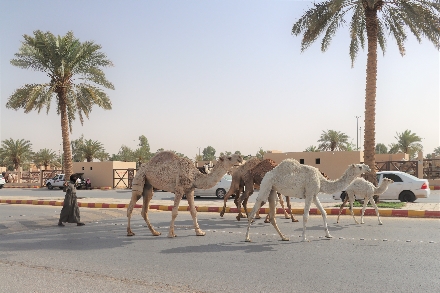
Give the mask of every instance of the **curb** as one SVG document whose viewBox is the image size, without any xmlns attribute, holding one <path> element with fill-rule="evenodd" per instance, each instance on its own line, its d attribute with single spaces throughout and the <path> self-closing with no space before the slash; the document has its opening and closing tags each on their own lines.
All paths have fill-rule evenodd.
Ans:
<svg viewBox="0 0 440 293">
<path fill-rule="evenodd" d="M 398 217 L 421 218 L 440 218 L 440 211 L 416 210 L 379 209 L 380 216 L 387 217 Z M 0 203 L 13 204 L 44 205 L 59 206 L 63 206 L 63 201 L 31 200 L 0 200 Z M 95 208 L 128 208 L 128 204 L 89 203 L 78 202 L 78 207 Z M 211 212 L 220 213 L 223 207 L 196 206 L 197 212 Z M 150 205 L 149 209 L 154 210 L 152 209 L 163 211 L 172 211 L 173 206 L 161 205 Z M 325 208 L 327 215 L 339 215 L 339 208 Z M 364 216 L 376 216 L 375 210 L 371 208 L 365 210 Z M 238 213 L 238 208 L 227 207 L 224 213 Z M 311 208 L 309 212 L 310 215 L 321 215 L 320 211 L 316 208 Z M 292 209 L 292 213 L 302 215 L 305 209 Z M 354 215 L 359 216 L 361 215 L 361 208 L 353 208 Z M 190 211 L 189 206 L 179 206 L 178 211 Z M 269 208 L 260 208 L 260 214 L 269 214 Z M 340 215 L 350 215 L 349 209 L 344 209 Z M 276 214 L 284 214 L 284 210 L 281 208 L 277 208 Z M 136 204 L 133 208 L 142 208 L 142 205 Z M 252 209 L 248 209 L 249 213 Z"/>
<path fill-rule="evenodd" d="M 440 185 L 436 185 L 434 186 L 430 186 L 430 189 L 433 190 L 440 190 Z"/>
</svg>

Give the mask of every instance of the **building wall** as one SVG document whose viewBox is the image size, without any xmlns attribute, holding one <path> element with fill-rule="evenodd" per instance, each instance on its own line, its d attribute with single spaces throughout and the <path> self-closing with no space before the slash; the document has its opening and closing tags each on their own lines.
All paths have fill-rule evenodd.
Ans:
<svg viewBox="0 0 440 293">
<path fill-rule="evenodd" d="M 278 151 L 271 152 L 269 151 L 264 155 L 264 159 L 272 159 L 278 164 L 283 160 L 289 158 L 295 159 L 301 163 L 315 167 L 326 174 L 330 179 L 334 180 L 340 178 L 344 173 L 350 164 L 358 164 L 363 162 L 363 152 L 359 151 L 338 151 L 330 152 L 332 151 L 318 152 L 290 152 L 282 153 Z M 409 158 L 407 154 L 400 153 L 398 154 L 390 154 L 376 155 L 376 161 L 386 161 L 393 160 L 398 161 L 404 158 L 408 159 Z"/>
<path fill-rule="evenodd" d="M 99 187 L 112 188 L 115 182 L 114 178 L 113 169 L 121 169 L 136 168 L 136 163 L 134 162 L 107 161 L 103 162 L 73 162 L 73 173 L 84 173 L 84 178 L 90 178 L 92 187 Z"/>
</svg>

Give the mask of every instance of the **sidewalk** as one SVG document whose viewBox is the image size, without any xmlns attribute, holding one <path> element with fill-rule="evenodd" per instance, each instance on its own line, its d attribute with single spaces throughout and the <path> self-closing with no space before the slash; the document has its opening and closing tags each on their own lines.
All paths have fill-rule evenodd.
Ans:
<svg viewBox="0 0 440 293">
<path fill-rule="evenodd" d="M 379 215 L 386 217 L 409 217 L 432 218 L 440 218 L 440 203 L 421 203 L 415 202 L 413 203 L 407 203 L 405 207 L 401 209 L 391 209 L 379 208 Z M 129 201 L 125 199 L 103 198 L 78 198 L 78 204 L 80 207 L 93 208 L 108 208 L 127 209 Z M 23 197 L 18 201 L 16 197 L 0 196 L 0 204 L 19 204 L 42 205 L 62 206 L 64 198 L 41 198 L 35 201 L 34 197 Z M 222 210 L 223 204 L 223 200 L 214 200 L 210 201 L 196 202 L 197 212 L 211 212 L 218 213 Z M 152 199 L 150 203 L 150 210 L 171 211 L 173 207 L 173 200 L 156 200 Z M 341 202 L 336 202 L 332 203 L 321 203 L 328 215 L 338 215 L 340 208 L 335 206 Z M 304 208 L 304 202 L 292 202 L 292 212 L 297 215 L 302 215 Z M 226 213 L 238 213 L 238 210 L 231 199 L 227 204 Z M 179 211 L 189 211 L 187 201 L 182 199 L 181 203 L 179 207 Z M 374 208 L 368 207 L 365 212 L 365 216 L 376 216 Z M 310 210 L 311 215 L 321 214 L 313 203 Z M 267 204 L 260 209 L 260 214 L 266 214 L 270 211 Z M 361 208 L 354 208 L 354 214 L 359 216 L 361 212 Z M 140 199 L 134 208 L 142 208 L 142 199 Z M 278 204 L 277 214 L 284 214 L 282 208 Z M 252 209 L 254 203 L 248 203 L 248 211 Z M 348 208 L 344 208 L 343 214 L 350 214 Z"/>
</svg>

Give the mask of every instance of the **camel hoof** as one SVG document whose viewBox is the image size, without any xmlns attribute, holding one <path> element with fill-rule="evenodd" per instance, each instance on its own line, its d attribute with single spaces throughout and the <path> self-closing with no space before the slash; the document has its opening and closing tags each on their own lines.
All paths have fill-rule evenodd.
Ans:
<svg viewBox="0 0 440 293">
<path fill-rule="evenodd" d="M 241 217 L 239 216 L 236 217 L 237 221 L 240 221 Z"/>
<path fill-rule="evenodd" d="M 204 232 L 199 232 L 201 233 L 196 233 L 196 236 L 205 236 L 206 233 Z"/>
<path fill-rule="evenodd" d="M 290 241 L 290 239 L 288 238 L 284 238 L 286 237 L 282 238 L 282 241 Z"/>
<path fill-rule="evenodd" d="M 292 222 L 298 222 L 300 221 L 296 219 L 292 219 Z"/>
<path fill-rule="evenodd" d="M 173 234 L 168 234 L 167 237 L 170 238 L 174 238 L 178 236 L 174 234 Z M 155 234 L 155 236 L 156 236 L 156 235 Z"/>
<path fill-rule="evenodd" d="M 151 233 L 153 234 L 151 235 L 156 236 L 160 236 L 161 234 L 161 233 L 156 231 Z"/>
<path fill-rule="evenodd" d="M 380 221 L 379 225 L 383 225 L 382 221 L 381 223 Z"/>
<path fill-rule="evenodd" d="M 270 221 L 269 220 L 265 220 L 264 223 L 270 223 Z"/>
<path fill-rule="evenodd" d="M 248 238 L 244 240 L 246 241 L 244 242 L 250 242 L 252 241 Z"/>
<path fill-rule="evenodd" d="M 223 217 L 225 212 L 223 210 L 221 213 L 220 211 L 220 216 Z"/>
<path fill-rule="evenodd" d="M 135 233 L 131 232 L 132 233 L 127 233 L 127 236 L 135 236 Z"/>
<path fill-rule="evenodd" d="M 330 235 L 327 235 L 324 237 L 329 238 L 334 238 Z"/>
</svg>

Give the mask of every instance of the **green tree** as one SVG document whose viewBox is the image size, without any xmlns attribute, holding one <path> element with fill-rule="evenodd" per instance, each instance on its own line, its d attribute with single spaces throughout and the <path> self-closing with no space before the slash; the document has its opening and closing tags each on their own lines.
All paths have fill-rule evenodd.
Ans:
<svg viewBox="0 0 440 293">
<path fill-rule="evenodd" d="M 255 156 L 260 159 L 264 159 L 264 154 L 266 154 L 266 151 L 265 151 L 260 147 L 259 151 L 257 152 Z"/>
<path fill-rule="evenodd" d="M 144 135 L 140 135 L 142 136 L 139 136 L 139 145 L 138 143 L 139 148 L 137 148 L 134 152 L 133 150 L 133 155 L 136 162 L 137 167 L 139 167 L 144 163 L 148 161 L 153 156 L 150 152 L 150 147 L 148 141 L 148 140 Z"/>
<path fill-rule="evenodd" d="M 319 150 L 326 151 L 346 151 L 348 147 L 348 139 L 349 137 L 345 134 L 344 133 L 333 130 L 326 130 L 328 131 L 323 131 L 319 140 L 320 144 L 318 147 Z"/>
<path fill-rule="evenodd" d="M 220 156 L 229 156 L 233 153 L 229 151 L 224 151 L 226 152 L 220 152 Z"/>
<path fill-rule="evenodd" d="M 118 153 L 117 154 L 113 154 L 110 159 L 112 161 L 116 161 L 131 162 L 135 161 L 134 155 L 132 149 L 124 145 L 123 144 L 120 148 Z"/>
<path fill-rule="evenodd" d="M 196 154 L 194 160 L 195 162 L 202 161 L 203 160 L 203 156 L 201 155 Z"/>
<path fill-rule="evenodd" d="M 440 146 L 436 148 L 435 148 L 433 152 L 434 154 L 439 155 L 440 155 Z"/>
<path fill-rule="evenodd" d="M 60 114 L 63 145 L 64 163 L 64 172 L 68 178 L 72 173 L 72 155 L 70 147 L 69 129 L 72 133 L 72 123 L 78 115 L 82 125 L 84 116 L 88 118 L 93 106 L 96 105 L 107 110 L 111 110 L 111 103 L 109 97 L 101 88 L 114 89 L 113 85 L 107 80 L 101 68 L 111 66 L 111 61 L 107 59 L 106 55 L 100 51 L 101 46 L 91 41 L 81 42 L 73 36 L 73 32 L 69 32 L 64 36 L 56 36 L 49 32 L 43 32 L 38 30 L 33 32 L 34 36 L 24 35 L 24 39 L 18 53 L 15 54 L 15 58 L 10 61 L 12 65 L 25 69 L 30 69 L 43 72 L 51 79 L 46 83 L 38 84 L 27 84 L 15 91 L 9 99 L 5 107 L 17 110 L 22 108 L 26 114 L 32 110 L 40 111 L 45 107 L 47 113 L 50 108 L 52 98 L 55 97 L 57 114 Z M 74 83 L 77 79 L 80 83 Z"/>
<path fill-rule="evenodd" d="M 382 143 L 378 143 L 377 145 L 376 143 L 375 152 L 377 154 L 386 154 L 388 151 L 387 147 Z"/>
<path fill-rule="evenodd" d="M 81 137 L 75 140 L 72 140 L 71 142 L 72 158 L 73 162 L 83 162 L 85 159 L 81 150 L 84 144 L 84 137 L 82 134 Z"/>
<path fill-rule="evenodd" d="M 97 159 L 101 161 L 105 161 L 108 159 L 109 155 L 105 151 L 105 149 L 102 143 L 88 139 L 89 140 L 84 140 L 84 144 L 80 145 L 79 150 L 78 150 L 82 157 L 88 162 L 92 162 L 94 160 L 92 159 Z"/>
<path fill-rule="evenodd" d="M 433 1 L 425 0 L 395 0 L 391 1 L 375 0 L 328 0 L 320 3 L 315 3 L 313 8 L 309 9 L 293 26 L 292 34 L 296 36 L 303 34 L 301 45 L 301 51 L 306 50 L 322 33 L 321 49 L 324 53 L 327 50 L 332 39 L 338 29 L 348 22 L 351 41 L 349 47 L 349 54 L 353 65 L 360 48 L 364 49 L 366 40 L 368 50 L 367 57 L 365 107 L 364 148 L 364 162 L 370 167 L 371 172 L 365 176 L 371 182 L 377 184 L 375 173 L 375 132 L 377 65 L 377 50 L 378 44 L 385 54 L 387 34 L 394 37 L 401 55 L 405 54 L 405 42 L 407 38 L 407 27 L 420 43 L 422 37 L 426 37 L 436 48 L 440 50 L 440 28 L 439 24 L 440 4 L 438 0 Z"/>
<path fill-rule="evenodd" d="M 414 133 L 413 133 L 409 130 L 405 130 L 404 132 L 400 133 L 396 133 L 395 139 L 398 140 L 396 144 L 399 150 L 405 153 L 410 155 L 411 158 L 414 158 L 416 153 L 419 151 L 423 150 L 423 148 L 420 143 L 422 139 Z"/>
<path fill-rule="evenodd" d="M 61 167 L 61 165 L 59 161 L 59 157 L 56 153 L 55 151 L 49 149 L 43 148 L 45 149 L 41 149 L 33 155 L 33 160 L 34 164 L 38 167 L 44 166 L 44 170 L 47 170 L 49 165 L 52 167 L 56 167 L 57 168 Z"/>
<path fill-rule="evenodd" d="M 1 160 L 5 166 L 13 166 L 14 170 L 18 170 L 20 166 L 22 166 L 29 163 L 32 159 L 33 154 L 32 149 L 32 145 L 29 140 L 19 139 L 15 140 L 11 138 L 2 141 L 0 151 L 0 156 Z"/>
<path fill-rule="evenodd" d="M 399 152 L 400 151 L 400 147 L 395 143 L 391 143 L 388 147 L 389 147 L 389 149 L 388 153 L 391 154 L 395 154 Z"/>
<path fill-rule="evenodd" d="M 202 154 L 203 152 L 203 160 L 207 161 L 211 161 L 216 159 L 215 155 L 216 151 L 212 146 L 207 146 L 209 147 L 204 148 Z"/>
<path fill-rule="evenodd" d="M 305 149 L 304 152 L 317 152 L 321 151 L 315 146 L 311 145 Z"/>
</svg>

